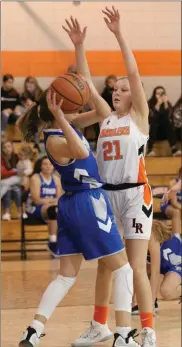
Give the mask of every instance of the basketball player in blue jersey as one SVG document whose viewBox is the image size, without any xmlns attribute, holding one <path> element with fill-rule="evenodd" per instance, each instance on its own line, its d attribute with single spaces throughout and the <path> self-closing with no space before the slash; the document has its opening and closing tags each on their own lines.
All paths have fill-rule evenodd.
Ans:
<svg viewBox="0 0 182 347">
<path fill-rule="evenodd" d="M 180 233 L 173 233 L 170 227 L 169 227 L 164 223 L 160 221 L 154 220 L 152 226 L 152 230 L 151 237 L 149 243 L 149 250 L 147 258 L 147 262 L 148 274 L 150 274 L 150 281 L 153 298 L 153 302 L 157 297 L 158 290 L 160 290 L 161 295 L 164 300 L 171 300 L 179 298 L 181 290 L 180 283 L 181 285 L 182 269 L 182 246 L 181 237 Z M 136 305 L 133 314 L 139 314 L 138 305 Z M 162 281 L 161 280 L 160 276 L 163 276 Z"/>
<path fill-rule="evenodd" d="M 166 224 L 158 221 L 153 221 L 152 231 L 151 238 L 149 244 L 149 251 L 148 262 L 150 265 L 151 280 L 150 278 L 152 293 L 154 298 L 156 298 L 159 282 L 159 274 L 163 275 L 162 281 L 160 285 L 160 293 L 164 300 L 171 300 L 179 297 L 181 289 L 180 287 L 182 274 L 182 247 L 181 236 L 180 232 L 176 233 L 173 233 Z"/>
<path fill-rule="evenodd" d="M 61 195 L 61 185 L 60 178 L 54 174 L 53 175 L 54 168 L 49 159 L 45 156 L 40 159 L 40 172 L 33 174 L 30 180 L 30 189 L 28 197 L 26 204 L 26 212 L 29 218 L 36 220 L 43 223 L 47 223 L 48 227 L 49 237 L 49 241 L 48 245 L 50 252 L 54 255 L 57 243 L 57 204 L 58 200 Z"/>
<path fill-rule="evenodd" d="M 56 279 L 50 283 L 43 295 L 35 316 L 31 324 L 26 330 L 18 347 L 37 347 L 44 332 L 45 324 L 56 307 L 63 299 L 75 282 L 83 257 L 87 260 L 98 259 L 98 262 L 109 268 L 113 272 L 114 286 L 113 298 L 116 315 L 116 330 L 114 346 L 127 347 L 135 347 L 140 346 L 134 339 L 136 330 L 131 330 L 131 308 L 133 289 L 133 281 L 132 270 L 128 262 L 122 241 L 115 223 L 113 214 L 107 196 L 102 188 L 103 184 L 99 176 L 96 161 L 85 138 L 75 127 L 82 125 L 84 115 L 64 115 L 61 109 L 62 101 L 56 105 L 56 95 L 51 96 L 50 90 L 47 95 L 47 103 L 45 98 L 46 92 L 42 96 L 38 105 L 34 105 L 18 122 L 20 129 L 24 135 L 25 140 L 29 140 L 43 128 L 47 127 L 44 131 L 45 141 L 45 148 L 50 161 L 61 176 L 62 187 L 65 192 L 59 200 L 58 205 L 58 222 L 59 234 L 58 238 L 60 259 L 60 273 Z M 109 339 L 112 334 L 106 324 L 97 334 L 98 341 Z M 98 121 L 97 110 L 91 112 L 91 117 Z M 85 122 L 89 123 L 89 113 Z M 94 326 L 94 335 L 96 330 Z"/>
</svg>

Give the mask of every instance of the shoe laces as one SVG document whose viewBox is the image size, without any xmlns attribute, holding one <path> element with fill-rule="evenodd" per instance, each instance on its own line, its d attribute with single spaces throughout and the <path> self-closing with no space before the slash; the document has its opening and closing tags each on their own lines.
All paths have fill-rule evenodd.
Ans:
<svg viewBox="0 0 182 347">
<path fill-rule="evenodd" d="M 144 328 L 141 333 L 142 335 L 142 347 L 145 347 L 145 343 L 146 343 L 151 346 L 153 346 L 153 342 L 154 342 L 152 337 L 152 333 L 148 332 L 148 330 Z"/>
<path fill-rule="evenodd" d="M 84 338 L 91 337 L 89 338 L 95 337 L 96 334 L 95 327 L 91 322 L 91 326 L 87 329 L 88 330 L 84 332 L 80 337 L 80 338 Z"/>
<path fill-rule="evenodd" d="M 135 346 L 138 347 L 140 347 L 140 344 L 134 339 L 138 336 L 139 336 L 138 330 L 136 329 L 132 329 L 134 330 L 131 330 L 128 334 L 127 338 L 125 340 L 127 344 L 132 343 L 130 342 L 135 342 Z"/>
</svg>

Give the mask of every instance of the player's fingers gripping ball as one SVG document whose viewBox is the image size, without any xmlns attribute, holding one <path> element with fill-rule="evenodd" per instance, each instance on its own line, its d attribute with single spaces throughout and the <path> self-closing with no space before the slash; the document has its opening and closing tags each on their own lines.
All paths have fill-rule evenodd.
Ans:
<svg viewBox="0 0 182 347">
<path fill-rule="evenodd" d="M 90 96 L 90 90 L 87 83 L 81 75 L 77 74 L 70 73 L 66 73 L 66 74 L 59 76 L 52 82 L 51 87 L 50 87 L 52 91 L 56 93 L 56 100 L 57 104 L 62 98 L 63 100 L 62 109 L 65 114 L 74 113 L 78 112 L 81 108 L 89 102 Z"/>
</svg>

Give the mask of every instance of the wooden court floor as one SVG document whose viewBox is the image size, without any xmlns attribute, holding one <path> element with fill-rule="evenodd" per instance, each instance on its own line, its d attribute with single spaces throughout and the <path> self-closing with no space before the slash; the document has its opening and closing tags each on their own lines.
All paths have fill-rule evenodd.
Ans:
<svg viewBox="0 0 182 347">
<path fill-rule="evenodd" d="M 59 269 L 59 260 L 33 260 L 24 262 L 18 261 L 3 261 L 1 267 L 1 273 L 2 284 L 1 289 L 2 295 L 1 304 L 2 308 L 1 315 L 1 347 L 17 347 L 17 344 L 23 332 L 32 319 L 42 294 L 50 281 L 57 276 Z M 46 327 L 46 335 L 41 341 L 40 347 L 66 347 L 87 328 L 92 317 L 94 300 L 94 288 L 97 262 L 91 262 L 88 263 L 84 262 L 76 284 L 62 303 L 55 311 Z M 156 326 L 158 339 L 158 343 L 157 347 L 181 347 L 181 317 L 180 306 L 177 301 L 167 302 L 159 301 L 160 311 L 156 318 Z M 114 314 L 112 305 L 110 306 L 109 325 L 114 332 Z M 133 327 L 140 327 L 138 317 L 133 317 Z M 112 346 L 112 340 L 99 346 Z"/>
</svg>

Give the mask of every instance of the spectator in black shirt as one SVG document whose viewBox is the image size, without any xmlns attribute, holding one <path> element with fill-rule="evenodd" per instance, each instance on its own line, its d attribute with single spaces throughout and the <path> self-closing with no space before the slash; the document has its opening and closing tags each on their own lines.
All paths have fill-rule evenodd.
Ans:
<svg viewBox="0 0 182 347">
<path fill-rule="evenodd" d="M 116 84 L 117 79 L 115 75 L 112 75 L 108 76 L 105 80 L 105 87 L 101 95 L 103 98 L 108 104 L 111 108 L 113 111 L 114 109 L 112 101 L 112 95 L 114 88 L 115 82 Z"/>
<path fill-rule="evenodd" d="M 5 110 L 6 109 L 11 109 L 13 112 L 17 105 L 20 105 L 20 98 L 19 94 L 13 86 L 14 81 L 14 77 L 10 74 L 7 74 L 3 76 L 3 85 L 1 88 L 1 111 Z"/>
<path fill-rule="evenodd" d="M 10 74 L 7 74 L 3 76 L 3 84 L 1 88 L 1 117 L 2 125 L 1 123 L 2 131 L 6 130 L 7 123 L 10 118 L 12 123 L 15 123 L 17 119 L 21 114 L 21 112 L 19 106 L 21 104 L 20 100 L 20 96 L 19 94 L 13 86 L 14 81 L 14 77 Z"/>
<path fill-rule="evenodd" d="M 157 86 L 154 90 L 151 98 L 148 103 L 150 112 L 149 115 L 149 120 L 150 128 L 148 146 L 148 156 L 155 156 L 155 151 L 153 150 L 153 146 L 156 141 L 168 140 L 172 151 L 172 155 L 175 156 L 181 155 L 181 152 L 177 150 L 176 143 L 176 136 L 172 119 L 172 106 L 167 97 L 166 90 L 161 86 Z"/>
</svg>

